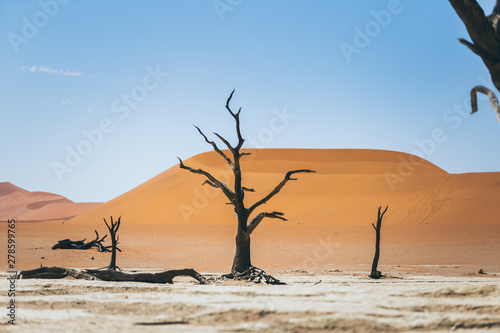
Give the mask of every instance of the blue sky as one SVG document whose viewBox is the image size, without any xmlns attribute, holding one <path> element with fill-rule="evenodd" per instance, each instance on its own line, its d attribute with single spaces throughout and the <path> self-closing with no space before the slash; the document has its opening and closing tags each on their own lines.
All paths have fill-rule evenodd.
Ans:
<svg viewBox="0 0 500 333">
<path fill-rule="evenodd" d="M 223 107 L 228 96 L 234 88 L 233 108 L 243 107 L 242 124 L 248 147 L 285 148 L 370 148 L 416 153 L 451 173 L 500 171 L 500 127 L 487 99 L 480 99 L 480 113 L 469 117 L 469 91 L 474 85 L 483 84 L 492 89 L 489 74 L 480 59 L 456 40 L 469 35 L 449 3 L 445 0 L 271 1 L 256 0 L 128 1 L 92 1 L 60 0 L 20 1 L 0 1 L 0 75 L 2 128 L 0 135 L 1 181 L 9 181 L 25 189 L 59 193 L 75 201 L 107 201 L 135 187 L 176 164 L 176 157 L 187 158 L 210 149 L 191 125 L 197 124 L 208 134 L 216 131 L 233 139 L 233 123 Z M 489 15 L 495 0 L 478 1 Z"/>
</svg>

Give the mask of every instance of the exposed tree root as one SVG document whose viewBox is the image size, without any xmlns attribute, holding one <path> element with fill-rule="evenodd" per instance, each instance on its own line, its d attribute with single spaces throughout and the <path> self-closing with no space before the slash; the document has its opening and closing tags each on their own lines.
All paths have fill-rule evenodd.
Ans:
<svg viewBox="0 0 500 333">
<path fill-rule="evenodd" d="M 22 271 L 17 276 L 18 279 L 59 279 L 71 276 L 72 277 L 78 279 L 112 281 L 119 281 L 123 282 L 128 281 L 137 282 L 169 284 L 173 284 L 173 278 L 179 276 L 189 276 L 195 279 L 202 284 L 208 284 L 209 282 L 203 276 L 193 269 L 189 269 L 171 270 L 158 273 L 135 273 L 135 274 L 120 272 L 122 271 L 87 269 L 79 270 L 67 268 L 55 267 L 42 267 L 37 269 Z"/>
<path fill-rule="evenodd" d="M 232 272 L 228 274 L 222 276 L 223 279 L 229 279 L 243 281 L 258 283 L 262 283 L 274 285 L 282 285 L 287 284 L 267 274 L 263 270 L 255 267 L 251 267 L 244 271 L 240 273 L 236 272 Z"/>
</svg>

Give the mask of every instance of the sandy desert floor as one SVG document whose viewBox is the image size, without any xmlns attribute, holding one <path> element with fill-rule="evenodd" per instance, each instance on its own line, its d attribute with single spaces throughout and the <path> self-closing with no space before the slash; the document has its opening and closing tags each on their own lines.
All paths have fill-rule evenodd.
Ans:
<svg viewBox="0 0 500 333">
<path fill-rule="evenodd" d="M 252 237 L 253 263 L 287 283 L 284 287 L 228 282 L 203 286 L 188 278 L 176 278 L 173 285 L 162 285 L 71 280 L 18 280 L 16 286 L 17 324 L 14 328 L 6 324 L 8 317 L 3 316 L 0 331 L 35 332 L 255 332 L 320 332 L 333 330 L 358 332 L 463 331 L 500 330 L 500 225 L 457 225 L 452 227 L 435 225 L 388 225 L 382 229 L 382 249 L 379 269 L 390 277 L 376 282 L 367 278 L 374 250 L 374 232 L 371 226 L 336 226 L 328 227 L 276 224 L 261 226 Z M 233 226 L 159 225 L 123 225 L 120 234 L 122 253 L 118 253 L 118 265 L 126 270 L 154 271 L 190 267 L 208 275 L 229 270 L 234 250 L 234 230 Z M 59 239 L 93 239 L 92 226 L 57 222 L 39 223 L 19 223 L 16 228 L 16 270 L 31 269 L 42 265 L 82 268 L 103 267 L 109 263 L 109 254 L 95 251 L 50 250 Z M 0 290 L 9 290 L 6 268 L 0 275 Z M 2 304 L 8 304 L 6 293 L 2 292 Z M 476 274 L 481 268 L 488 274 Z M 95 227 L 104 234 L 102 226 Z"/>
<path fill-rule="evenodd" d="M 430 225 L 388 225 L 382 227 L 381 254 L 380 265 L 388 267 L 390 274 L 400 271 L 415 273 L 431 273 L 444 276 L 462 276 L 482 269 L 489 273 L 500 273 L 500 225 Z M 252 235 L 252 263 L 274 275 L 287 270 L 300 270 L 318 274 L 328 270 L 356 271 L 368 270 L 373 258 L 375 235 L 372 225 L 360 226 L 310 226 L 284 222 L 273 222 L 259 226 Z M 230 269 L 235 249 L 234 240 L 236 231 L 234 226 L 164 225 L 128 225 L 124 223 L 119 232 L 122 253 L 118 253 L 117 264 L 123 268 L 152 269 L 164 270 L 168 269 L 191 268 L 201 272 L 224 272 Z M 61 239 L 81 240 L 85 238 L 89 241 L 95 238 L 94 228 L 103 236 L 107 230 L 104 224 L 84 225 L 57 222 L 27 223 L 19 222 L 16 228 L 17 258 L 16 269 L 32 269 L 42 266 L 58 266 L 82 268 L 103 267 L 109 264 L 110 253 L 100 253 L 96 250 L 78 251 L 50 249 Z M 0 233 L 7 234 L 6 224 L 0 224 Z M 105 240 L 104 245 L 110 245 L 109 240 Z M 1 267 L 6 268 L 3 262 Z"/>
<path fill-rule="evenodd" d="M 189 278 L 176 278 L 174 285 L 162 285 L 71 280 L 19 280 L 17 284 L 17 326 L 8 328 L 5 320 L 0 326 L 0 331 L 29 332 L 203 332 L 320 332 L 335 330 L 355 332 L 464 331 L 500 330 L 500 276 L 482 276 L 442 277 L 437 276 L 400 274 L 399 278 L 388 278 L 376 281 L 368 279 L 363 273 L 326 272 L 321 275 L 304 274 L 299 272 L 291 272 L 276 276 L 289 284 L 281 286 L 272 286 L 230 282 L 208 285 L 199 285 Z M 2 273 L 0 284 L 3 291 L 6 287 L 6 274 Z"/>
</svg>

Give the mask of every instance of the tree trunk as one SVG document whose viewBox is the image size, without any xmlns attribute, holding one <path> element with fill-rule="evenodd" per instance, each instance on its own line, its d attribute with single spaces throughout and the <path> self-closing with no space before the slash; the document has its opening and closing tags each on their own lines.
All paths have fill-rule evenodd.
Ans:
<svg viewBox="0 0 500 333">
<path fill-rule="evenodd" d="M 114 236 L 113 238 L 112 236 L 112 248 L 111 259 L 109 267 L 111 270 L 115 270 L 117 266 L 116 265 L 116 255 L 117 243 Z"/>
<path fill-rule="evenodd" d="M 236 251 L 232 266 L 231 273 L 241 273 L 245 271 L 249 268 L 253 266 L 251 265 L 250 252 L 250 236 L 243 232 L 239 230 L 236 237 Z"/>
<path fill-rule="evenodd" d="M 381 220 L 379 220 L 375 229 L 376 233 L 376 242 L 374 259 L 373 259 L 371 272 L 370 277 L 373 278 L 380 278 L 381 273 L 377 270 L 380 254 L 380 234 Z"/>
<path fill-rule="evenodd" d="M 383 217 L 386 212 L 388 208 L 388 205 L 382 213 L 381 212 L 381 207 L 378 207 L 378 211 L 377 222 L 376 227 L 372 222 L 372 225 L 376 232 L 376 242 L 374 260 L 373 258 L 371 273 L 369 277 L 375 279 L 379 279 L 383 276 L 381 272 L 377 270 L 380 254 L 380 234 L 382 222 Z"/>
</svg>

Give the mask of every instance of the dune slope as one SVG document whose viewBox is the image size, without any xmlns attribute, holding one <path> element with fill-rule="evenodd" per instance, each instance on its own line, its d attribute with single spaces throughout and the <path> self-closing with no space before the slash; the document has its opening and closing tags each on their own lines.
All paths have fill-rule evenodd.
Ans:
<svg viewBox="0 0 500 333">
<path fill-rule="evenodd" d="M 253 154 L 242 159 L 244 186 L 255 189 L 255 193 L 246 194 L 247 206 L 263 197 L 281 181 L 288 170 L 308 168 L 316 171 L 316 174 L 299 174 L 296 181 L 290 181 L 277 196 L 261 207 L 262 211 L 283 211 L 290 222 L 265 221 L 264 223 L 288 223 L 310 225 L 364 225 L 374 221 L 378 205 L 390 205 L 384 220 L 385 224 L 500 224 L 500 173 L 460 174 L 450 174 L 427 161 L 415 156 L 391 151 L 355 149 L 265 149 L 261 150 L 247 150 Z M 233 209 L 219 190 L 202 184 L 205 178 L 174 166 L 134 189 L 102 205 L 72 219 L 71 223 L 101 223 L 103 217 L 120 215 L 127 224 L 182 224 L 205 225 L 233 225 L 235 221 Z M 194 168 L 203 168 L 231 187 L 231 171 L 223 159 L 213 151 L 186 159 L 185 164 Z"/>
<path fill-rule="evenodd" d="M 16 186 L 8 182 L 4 182 L 0 184 L 0 221 L 6 221 L 10 219 L 15 219 L 21 221 L 35 221 L 58 220 L 65 220 L 87 211 L 100 205 L 100 203 L 75 203 L 65 197 L 55 194 L 44 192 L 30 192 Z"/>
</svg>

